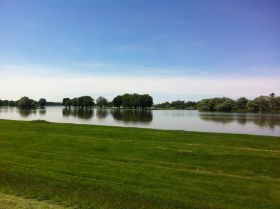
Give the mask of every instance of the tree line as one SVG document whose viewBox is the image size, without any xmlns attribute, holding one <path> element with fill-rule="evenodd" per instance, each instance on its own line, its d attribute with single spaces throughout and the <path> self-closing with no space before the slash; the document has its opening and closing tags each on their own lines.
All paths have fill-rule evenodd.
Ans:
<svg viewBox="0 0 280 209">
<path fill-rule="evenodd" d="M 120 107 L 137 109 L 138 108 L 144 109 L 145 108 L 151 108 L 153 104 L 153 98 L 148 94 L 144 94 L 142 95 L 134 93 L 135 94 L 129 94 L 119 95 L 114 98 L 112 102 L 113 106 L 116 107 L 120 108 Z"/>
<path fill-rule="evenodd" d="M 90 108 L 96 105 L 97 106 L 102 108 L 106 107 L 129 108 L 136 109 L 140 108 L 142 109 L 147 108 L 151 108 L 153 104 L 153 99 L 150 95 L 146 94 L 141 95 L 139 94 L 133 93 L 135 94 L 129 94 L 119 95 L 117 96 L 110 102 L 104 97 L 101 96 L 96 99 L 96 102 L 92 97 L 88 96 L 84 96 L 70 99 L 71 98 L 63 98 L 62 103 L 66 108 L 76 107 L 81 108 Z"/>
<path fill-rule="evenodd" d="M 25 96 L 16 101 L 8 100 L 1 100 L 0 98 L 0 106 L 15 106 L 21 108 L 31 108 L 44 107 L 47 103 L 46 99 L 42 98 L 40 100 L 36 101 Z"/>
<path fill-rule="evenodd" d="M 90 96 L 83 96 L 79 97 L 76 97 L 71 99 L 69 98 L 63 98 L 62 103 L 66 108 L 76 107 L 77 108 L 90 108 L 96 105 L 96 106 L 103 107 L 101 108 L 111 106 L 111 104 L 105 97 L 101 96 L 100 96 L 96 99 L 96 103 L 95 100 Z"/>
<path fill-rule="evenodd" d="M 69 98 L 63 98 L 62 103 L 65 107 L 69 107 L 69 108 L 73 106 L 76 107 L 84 108 L 88 108 L 92 107 L 95 103 L 94 104 L 94 99 L 92 97 L 88 96 L 82 96 L 80 97 L 71 99 Z"/>
<path fill-rule="evenodd" d="M 224 97 L 218 97 L 206 99 L 196 102 L 189 101 L 185 102 L 180 100 L 171 102 L 171 103 L 167 102 L 155 105 L 154 104 L 154 108 L 159 109 L 198 109 L 199 111 L 220 112 L 280 112 L 280 96 L 276 96 L 275 92 L 267 96 L 259 96 L 251 100 L 244 97 L 241 97 L 235 100 L 230 98 Z"/>
<path fill-rule="evenodd" d="M 241 97 L 235 100 L 230 98 L 224 97 L 218 97 L 206 99 L 201 100 L 197 102 L 193 101 L 183 101 L 179 100 L 171 102 L 166 102 L 154 105 L 153 102 L 153 98 L 148 94 L 125 94 L 116 96 L 110 103 L 106 98 L 101 96 L 96 99 L 96 101 L 90 96 L 84 96 L 72 98 L 63 98 L 62 104 L 67 108 L 73 107 L 84 108 L 90 108 L 96 105 L 102 108 L 105 107 L 130 108 L 131 109 L 145 109 L 149 108 L 160 109 L 196 109 L 200 111 L 207 111 L 214 112 L 212 111 L 225 112 L 280 112 L 280 97 L 273 93 L 267 96 L 259 96 L 251 100 L 244 97 Z M 62 103 L 57 103 L 47 102 L 46 99 L 42 98 L 40 100 L 36 101 L 25 96 L 16 101 L 8 100 L 0 100 L 0 106 L 16 106 L 20 108 L 32 108 L 43 107 L 46 105 L 58 105 Z"/>
<path fill-rule="evenodd" d="M 222 98 L 217 98 L 205 99 L 201 100 L 198 104 L 198 110 L 203 111 L 209 111 L 230 112 L 279 112 L 280 110 L 280 97 L 275 95 L 275 93 L 272 93 L 268 96 L 259 96 L 251 100 L 248 99 L 244 97 L 242 97 L 236 100 L 224 97 Z"/>
<path fill-rule="evenodd" d="M 197 109 L 198 102 L 191 101 L 187 101 L 187 102 L 181 100 L 177 100 L 177 101 L 170 102 L 166 102 L 154 105 L 154 108 L 157 109 L 185 109 L 192 110 Z"/>
</svg>

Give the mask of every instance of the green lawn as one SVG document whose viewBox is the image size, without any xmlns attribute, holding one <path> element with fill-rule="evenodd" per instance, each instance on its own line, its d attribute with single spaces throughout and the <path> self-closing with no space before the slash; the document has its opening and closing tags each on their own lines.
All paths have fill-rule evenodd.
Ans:
<svg viewBox="0 0 280 209">
<path fill-rule="evenodd" d="M 280 209 L 280 137 L 274 137 L 228 134 L 221 134 L 129 128 L 35 122 L 25 122 L 0 120 L 0 193 L 7 194 L 36 201 L 43 204 L 46 202 L 72 208 L 125 209 L 150 209 L 154 208 L 171 209 L 238 209 Z"/>
<path fill-rule="evenodd" d="M 49 203 L 45 201 L 40 201 L 36 200 L 26 199 L 19 197 L 14 196 L 0 193 L 0 209 L 42 209 L 69 209 L 64 207 L 63 207 Z"/>
</svg>

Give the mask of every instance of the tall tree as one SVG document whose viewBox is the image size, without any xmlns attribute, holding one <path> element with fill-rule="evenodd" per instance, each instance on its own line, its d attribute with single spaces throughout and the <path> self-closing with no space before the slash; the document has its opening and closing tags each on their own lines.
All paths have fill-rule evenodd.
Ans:
<svg viewBox="0 0 280 209">
<path fill-rule="evenodd" d="M 68 106 L 70 109 L 71 105 L 71 101 L 70 98 L 63 98 L 62 104 L 67 108 Z"/>
<path fill-rule="evenodd" d="M 123 101 L 122 96 L 119 95 L 117 96 L 113 99 L 113 104 L 114 106 L 119 108 L 123 105 Z"/>
<path fill-rule="evenodd" d="M 40 107 L 44 107 L 47 103 L 46 99 L 42 98 L 38 101 L 38 103 Z"/>
<path fill-rule="evenodd" d="M 99 96 L 96 101 L 97 106 L 101 107 L 102 108 L 106 106 L 107 106 L 108 102 L 108 101 L 105 97 Z"/>
</svg>

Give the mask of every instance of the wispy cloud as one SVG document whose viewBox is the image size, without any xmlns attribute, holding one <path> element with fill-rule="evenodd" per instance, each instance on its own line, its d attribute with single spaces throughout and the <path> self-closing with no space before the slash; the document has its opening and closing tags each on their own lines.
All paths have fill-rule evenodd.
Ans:
<svg viewBox="0 0 280 209">
<path fill-rule="evenodd" d="M 37 99 L 45 96 L 48 100 L 59 101 L 65 96 L 72 97 L 82 95 L 91 95 L 95 97 L 102 95 L 108 95 L 109 99 L 118 94 L 122 94 L 128 92 L 149 93 L 154 96 L 161 95 L 173 95 L 173 97 L 185 95 L 185 98 L 199 98 L 196 96 L 200 94 L 200 98 L 216 96 L 225 96 L 234 97 L 243 96 L 252 97 L 263 94 L 267 94 L 271 92 L 280 93 L 280 86 L 279 77 L 267 76 L 242 76 L 222 75 L 218 76 L 212 75 L 192 75 L 194 74 L 180 76 L 176 75 L 162 76 L 159 74 L 140 74 L 136 76 L 130 73 L 117 75 L 110 75 L 94 73 L 86 73 L 88 74 L 74 72 L 70 73 L 66 69 L 62 69 L 58 67 L 39 65 L 23 65 L 19 66 L 15 65 L 0 65 L 0 70 L 1 74 L 0 81 L 0 98 L 17 99 L 21 96 L 26 95 Z M 156 102 L 163 101 L 159 96 Z"/>
</svg>

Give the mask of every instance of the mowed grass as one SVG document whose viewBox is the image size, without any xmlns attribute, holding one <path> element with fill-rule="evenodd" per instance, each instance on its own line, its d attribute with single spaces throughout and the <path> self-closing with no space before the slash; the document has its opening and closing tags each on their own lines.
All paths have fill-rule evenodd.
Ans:
<svg viewBox="0 0 280 209">
<path fill-rule="evenodd" d="M 67 209 L 67 208 L 59 206 L 46 202 L 35 200 L 25 199 L 18 197 L 10 195 L 0 193 L 0 209 L 41 209 Z"/>
<path fill-rule="evenodd" d="M 27 122 L 0 120 L 0 192 L 30 199 L 45 201 L 72 208 L 121 209 L 181 209 L 280 209 L 280 137 L 273 137 L 246 135 L 206 133 L 113 127 L 35 122 Z"/>
</svg>

